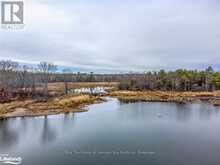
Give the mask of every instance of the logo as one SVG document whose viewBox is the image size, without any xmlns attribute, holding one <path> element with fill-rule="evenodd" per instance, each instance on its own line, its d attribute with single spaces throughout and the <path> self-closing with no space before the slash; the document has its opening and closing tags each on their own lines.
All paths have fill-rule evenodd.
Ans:
<svg viewBox="0 0 220 165">
<path fill-rule="evenodd" d="M 22 158 L 20 157 L 12 157 L 7 154 L 3 155 L 0 155 L 0 164 L 9 164 L 16 165 L 21 164 L 22 160 Z"/>
<path fill-rule="evenodd" d="M 1 23 L 3 28 L 10 29 L 22 28 L 24 24 L 24 2 L 22 1 L 2 1 L 1 4 Z"/>
<path fill-rule="evenodd" d="M 23 10 L 24 5 L 22 1 L 3 1 L 1 4 L 1 13 L 2 19 L 1 19 L 2 24 L 23 24 L 24 15 Z"/>
</svg>

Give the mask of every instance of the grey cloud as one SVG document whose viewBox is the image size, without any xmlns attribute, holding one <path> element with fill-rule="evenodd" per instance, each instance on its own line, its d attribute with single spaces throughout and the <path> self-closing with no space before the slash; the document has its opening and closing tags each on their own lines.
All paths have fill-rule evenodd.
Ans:
<svg viewBox="0 0 220 165">
<path fill-rule="evenodd" d="M 220 2 L 214 0 L 208 1 L 200 0 L 196 1 L 182 1 L 178 0 L 158 1 L 145 1 L 141 0 L 135 1 L 117 1 L 113 0 L 108 2 L 96 0 L 97 1 L 89 1 L 74 2 L 63 1 L 61 7 L 55 3 L 40 1 L 40 4 L 49 9 L 53 7 L 52 11 L 57 10 L 61 10 L 64 14 L 66 22 L 61 23 L 57 20 L 47 23 L 47 20 L 32 20 L 26 30 L 18 33 L 0 32 L 0 43 L 1 47 L 0 54 L 0 58 L 6 57 L 14 59 L 39 62 L 43 60 L 56 62 L 63 65 L 96 68 L 114 70 L 118 67 L 118 70 L 134 70 L 157 69 L 172 69 L 180 67 L 191 68 L 200 68 L 212 65 L 219 69 L 220 37 L 219 26 L 220 12 L 219 7 L 215 5 Z M 57 17 L 57 19 L 61 19 L 63 17 Z"/>
</svg>

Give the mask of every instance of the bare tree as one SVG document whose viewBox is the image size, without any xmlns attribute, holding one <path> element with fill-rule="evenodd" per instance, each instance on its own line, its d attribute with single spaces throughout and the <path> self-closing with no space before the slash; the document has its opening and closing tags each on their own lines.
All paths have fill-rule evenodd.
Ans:
<svg viewBox="0 0 220 165">
<path fill-rule="evenodd" d="M 46 96 L 48 96 L 48 85 L 50 74 L 56 71 L 57 70 L 57 66 L 52 63 L 44 62 L 40 62 L 40 64 L 38 64 L 38 68 L 40 72 L 41 76 L 41 81 L 42 81 L 44 85 L 43 89 L 45 97 Z"/>
<path fill-rule="evenodd" d="M 71 77 L 69 75 L 71 74 L 71 70 L 69 69 L 64 69 L 63 72 L 64 82 L 65 90 L 65 94 L 68 94 L 68 77 Z"/>
<path fill-rule="evenodd" d="M 11 71 L 15 70 L 18 66 L 18 63 L 10 60 L 5 60 L 7 61 L 3 60 L 1 61 L 0 62 L 0 70 L 5 71 Z"/>
<path fill-rule="evenodd" d="M 90 72 L 89 81 L 92 82 L 93 82 L 94 78 L 93 72 Z"/>
<path fill-rule="evenodd" d="M 25 92 L 27 85 L 28 87 L 28 71 L 29 67 L 27 65 L 23 65 L 22 67 L 21 65 L 21 69 L 19 73 L 19 78 L 20 86 Z"/>
<path fill-rule="evenodd" d="M 15 62 L 8 60 L 4 61 L 6 60 L 2 60 L 1 62 L 0 60 L 0 75 L 1 87 L 5 89 L 6 91 L 10 86 L 11 84 L 12 86 L 12 79 L 14 79 L 13 74 L 12 76 L 14 70 L 15 71 L 18 67 L 19 66 L 17 62 Z"/>
<path fill-rule="evenodd" d="M 32 67 L 30 69 L 29 67 L 30 73 L 29 72 L 30 82 L 30 86 L 32 94 L 35 95 L 36 93 L 35 94 L 36 90 L 36 77 L 37 69 Z"/>
</svg>

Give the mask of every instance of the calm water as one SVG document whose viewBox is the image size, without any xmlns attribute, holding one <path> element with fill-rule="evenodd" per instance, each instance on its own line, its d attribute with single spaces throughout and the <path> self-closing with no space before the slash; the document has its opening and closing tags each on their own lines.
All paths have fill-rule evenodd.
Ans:
<svg viewBox="0 0 220 165">
<path fill-rule="evenodd" d="M 109 99 L 109 101 L 101 104 L 90 105 L 88 112 L 64 115 L 30 118 L 18 118 L 0 121 L 0 154 L 8 154 L 11 156 L 19 156 L 23 159 L 22 164 L 27 165 L 45 165 L 78 164 L 82 165 L 87 164 L 104 165 L 109 164 L 113 165 L 122 164 L 135 165 L 133 164 L 166 165 L 220 165 L 220 109 L 204 103 L 200 103 L 181 105 L 170 103 L 142 103 L 144 102 L 126 104 L 122 104 L 115 99 Z"/>
</svg>

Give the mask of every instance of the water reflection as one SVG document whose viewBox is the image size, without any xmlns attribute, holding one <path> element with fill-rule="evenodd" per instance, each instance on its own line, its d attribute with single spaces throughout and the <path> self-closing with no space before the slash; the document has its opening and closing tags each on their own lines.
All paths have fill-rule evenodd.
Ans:
<svg viewBox="0 0 220 165">
<path fill-rule="evenodd" d="M 207 103 L 202 102 L 190 103 L 186 104 L 168 103 L 143 102 L 129 103 L 123 103 L 119 102 L 118 105 L 119 105 L 117 109 L 118 115 L 119 118 L 123 120 L 154 120 L 158 118 L 162 120 L 175 120 L 179 122 L 186 122 L 196 120 L 208 120 L 212 118 L 213 117 L 217 117 L 220 111 L 219 108 L 213 106 Z"/>
<path fill-rule="evenodd" d="M 189 121 L 191 118 L 192 117 L 192 113 L 191 108 L 192 110 L 191 104 L 178 104 L 174 103 L 174 104 L 176 108 L 175 107 L 176 113 L 176 120 L 183 122 Z"/>
<path fill-rule="evenodd" d="M 74 113 L 67 113 L 69 114 L 64 114 L 63 119 L 62 127 L 65 129 L 67 125 L 73 127 L 76 119 L 76 114 Z"/>
<path fill-rule="evenodd" d="M 18 130 L 13 130 L 15 129 L 11 128 L 11 124 L 9 120 L 1 120 L 0 123 L 0 145 L 2 148 L 7 147 L 7 148 L 12 146 L 17 143 L 18 139 Z"/>
<path fill-rule="evenodd" d="M 23 117 L 20 118 L 21 127 L 25 132 L 27 129 L 27 127 L 28 123 L 27 118 Z"/>
<path fill-rule="evenodd" d="M 213 116 L 216 117 L 218 116 L 219 112 L 218 108 L 217 110 L 216 107 L 212 106 L 210 106 L 207 104 L 202 103 L 198 105 L 199 107 L 199 118 L 202 120 L 210 120 Z"/>
<path fill-rule="evenodd" d="M 91 105 L 88 112 L 80 113 L 72 113 L 45 117 L 25 118 L 17 118 L 8 120 L 0 121 L 0 153 L 6 153 L 12 151 L 15 153 L 21 153 L 24 160 L 24 164 L 40 164 L 44 165 L 51 164 L 57 165 L 62 164 L 83 164 L 82 162 L 86 162 L 85 164 L 97 164 L 98 160 L 102 165 L 109 161 L 109 164 L 118 164 L 125 160 L 124 164 L 130 165 L 137 164 L 200 164 L 203 162 L 207 164 L 218 165 L 219 159 L 218 153 L 220 152 L 220 140 L 216 130 L 220 130 L 220 108 L 201 102 L 190 104 L 160 103 L 149 103 L 143 102 L 124 104 L 115 99 L 109 98 L 107 102 Z M 153 157 L 149 155 L 141 156 L 137 157 L 133 156 L 86 156 L 64 155 L 64 151 L 69 150 L 71 151 L 77 149 L 83 151 L 114 151 L 123 150 L 136 151 L 139 149 L 149 152 L 153 151 L 156 153 Z M 192 162 L 187 162 L 195 157 L 200 159 Z M 36 151 L 41 154 L 36 157 Z M 157 160 L 156 163 L 151 160 Z"/>
<path fill-rule="evenodd" d="M 53 142 L 56 138 L 56 133 L 54 129 L 50 126 L 50 124 L 49 120 L 47 116 L 45 116 L 44 119 L 42 131 L 42 142 L 44 143 Z"/>
<path fill-rule="evenodd" d="M 151 114 L 147 115 L 149 112 L 145 111 L 145 108 L 144 103 L 140 102 L 136 103 L 120 103 L 119 101 L 119 105 L 120 105 L 117 110 L 118 112 L 118 116 L 123 120 L 131 119 L 136 120 L 146 120 L 149 116 Z M 152 118 L 152 115 L 151 116 Z"/>
</svg>

